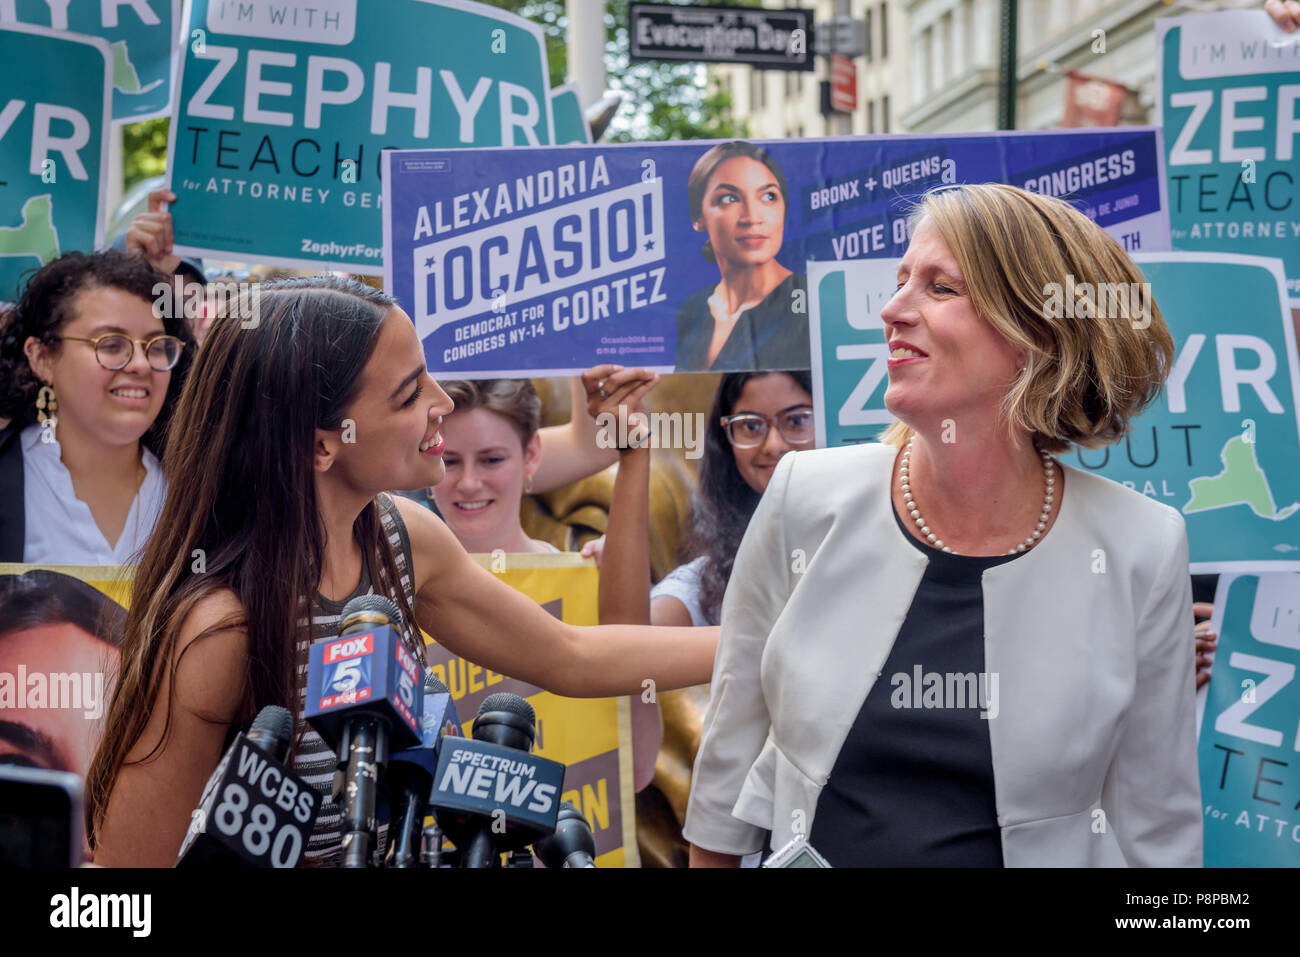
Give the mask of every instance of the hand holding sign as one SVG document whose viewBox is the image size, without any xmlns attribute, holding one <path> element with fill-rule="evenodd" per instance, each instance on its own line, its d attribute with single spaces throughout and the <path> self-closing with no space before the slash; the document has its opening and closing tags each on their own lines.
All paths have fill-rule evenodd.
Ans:
<svg viewBox="0 0 1300 957">
<path fill-rule="evenodd" d="M 166 207 L 168 203 L 176 201 L 176 195 L 164 187 L 153 191 L 149 194 L 147 211 L 137 216 L 126 233 L 126 248 L 128 253 L 142 255 L 158 270 L 169 275 L 175 271 L 182 257 L 173 254 L 173 229 L 172 218 Z"/>
</svg>

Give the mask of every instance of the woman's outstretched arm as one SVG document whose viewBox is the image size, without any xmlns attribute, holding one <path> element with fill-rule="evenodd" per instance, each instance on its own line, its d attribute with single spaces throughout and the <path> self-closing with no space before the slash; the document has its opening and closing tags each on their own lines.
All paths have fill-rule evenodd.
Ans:
<svg viewBox="0 0 1300 957">
<path fill-rule="evenodd" d="M 452 652 L 488 668 L 570 697 L 600 697 L 642 693 L 648 686 L 661 691 L 703 683 L 710 679 L 717 638 L 711 629 L 669 628 L 621 625 L 581 627 L 566 624 L 474 562 L 444 524 L 428 510 L 401 498 L 395 500 L 408 528 L 413 557 L 416 598 L 415 613 L 419 626 Z"/>
</svg>

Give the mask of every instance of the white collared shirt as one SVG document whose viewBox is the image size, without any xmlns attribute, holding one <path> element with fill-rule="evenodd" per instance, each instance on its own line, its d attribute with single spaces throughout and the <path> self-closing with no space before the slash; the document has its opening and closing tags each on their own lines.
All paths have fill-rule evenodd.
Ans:
<svg viewBox="0 0 1300 957">
<path fill-rule="evenodd" d="M 29 564 L 96 565 L 129 564 L 135 554 L 146 542 L 161 512 L 167 489 L 160 463 L 152 453 L 142 448 L 145 477 L 130 509 L 121 535 L 115 545 L 110 545 L 96 523 L 87 504 L 76 496 L 70 473 L 61 460 L 61 448 L 58 441 L 42 442 L 42 426 L 34 423 L 23 430 L 20 439 L 23 455 L 25 526 L 23 561 Z"/>
</svg>

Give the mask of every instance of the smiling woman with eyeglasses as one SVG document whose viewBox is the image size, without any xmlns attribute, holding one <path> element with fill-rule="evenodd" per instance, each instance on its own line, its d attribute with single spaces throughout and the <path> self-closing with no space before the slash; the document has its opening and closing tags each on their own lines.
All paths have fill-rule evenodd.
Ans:
<svg viewBox="0 0 1300 957">
<path fill-rule="evenodd" d="M 155 286 L 166 280 L 142 258 L 111 250 L 92 254 L 70 253 L 45 266 L 30 278 L 16 305 L 0 319 L 0 418 L 9 420 L 0 435 L 0 561 L 84 565 L 126 564 L 149 536 L 163 503 L 167 488 L 159 462 L 170 416 L 195 348 L 184 317 L 159 318 L 154 311 Z"/>
</svg>

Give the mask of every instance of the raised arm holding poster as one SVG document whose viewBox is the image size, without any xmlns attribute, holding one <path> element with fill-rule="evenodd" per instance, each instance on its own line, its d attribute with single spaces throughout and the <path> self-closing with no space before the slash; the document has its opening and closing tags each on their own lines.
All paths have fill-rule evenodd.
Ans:
<svg viewBox="0 0 1300 957">
<path fill-rule="evenodd" d="M 67 251 L 97 249 L 103 242 L 105 225 L 103 203 L 108 156 L 108 132 L 111 122 L 111 54 L 108 42 L 101 39 L 15 23 L 0 23 L 0 61 L 5 63 L 5 84 L 0 96 L 0 302 L 15 300 L 21 275 L 44 266 Z"/>
<path fill-rule="evenodd" d="M 848 137 L 797 141 L 643 144 L 578 148 L 402 151 L 385 154 L 384 197 L 385 283 L 415 321 L 433 375 L 473 377 L 574 374 L 594 364 L 613 361 L 679 372 L 809 368 L 806 262 L 903 255 L 908 204 L 925 189 L 945 183 L 999 181 L 1084 200 L 1091 215 L 1134 249 L 1168 249 L 1161 157 L 1155 130 L 1137 127 L 1120 130 L 930 136 Z"/>
</svg>

